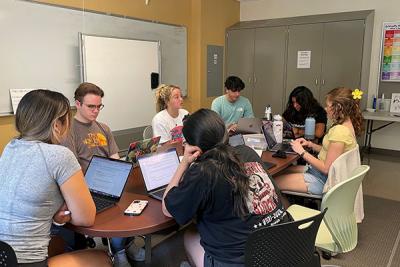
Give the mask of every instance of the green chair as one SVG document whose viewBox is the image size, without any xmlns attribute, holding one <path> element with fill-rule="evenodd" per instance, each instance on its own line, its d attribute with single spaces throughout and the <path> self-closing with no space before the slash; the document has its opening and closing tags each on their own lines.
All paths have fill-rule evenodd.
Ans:
<svg viewBox="0 0 400 267">
<path fill-rule="evenodd" d="M 315 210 L 298 205 L 293 205 L 288 208 L 288 212 L 292 215 L 295 220 L 301 220 L 316 215 L 326 208 L 328 209 L 320 226 L 317 236 L 315 245 L 323 251 L 323 257 L 329 259 L 332 253 L 334 254 L 348 252 L 356 248 L 358 235 L 357 226 L 354 210 L 355 197 L 364 177 L 370 168 L 368 165 L 361 165 L 354 170 L 348 179 L 334 186 L 323 196 L 321 206 L 321 211 Z"/>
</svg>

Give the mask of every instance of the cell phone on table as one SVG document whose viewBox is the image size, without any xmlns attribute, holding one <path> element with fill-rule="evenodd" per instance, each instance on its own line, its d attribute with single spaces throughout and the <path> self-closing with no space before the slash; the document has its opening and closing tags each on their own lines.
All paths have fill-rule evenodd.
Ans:
<svg viewBox="0 0 400 267">
<path fill-rule="evenodd" d="M 146 206 L 147 206 L 148 202 L 147 200 L 134 200 L 128 207 L 124 212 L 125 215 L 131 216 L 135 216 L 140 215 Z"/>
</svg>

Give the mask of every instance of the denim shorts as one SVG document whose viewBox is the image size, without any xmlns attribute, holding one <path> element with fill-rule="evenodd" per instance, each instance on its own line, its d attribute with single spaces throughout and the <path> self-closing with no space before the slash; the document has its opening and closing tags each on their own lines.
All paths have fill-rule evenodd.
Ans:
<svg viewBox="0 0 400 267">
<path fill-rule="evenodd" d="M 306 168 L 304 175 L 305 182 L 308 188 L 308 193 L 320 195 L 318 194 L 322 194 L 323 189 L 328 176 L 324 174 L 315 168 L 314 169 L 311 165 L 307 165 Z"/>
</svg>

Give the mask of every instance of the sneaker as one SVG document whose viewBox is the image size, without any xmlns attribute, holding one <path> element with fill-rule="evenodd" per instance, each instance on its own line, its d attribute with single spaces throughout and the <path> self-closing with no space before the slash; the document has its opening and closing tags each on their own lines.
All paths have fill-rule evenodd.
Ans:
<svg viewBox="0 0 400 267">
<path fill-rule="evenodd" d="M 114 253 L 114 262 L 113 266 L 116 267 L 131 267 L 131 266 L 128 260 L 125 249 L 121 250 L 116 253 Z"/>
<path fill-rule="evenodd" d="M 130 246 L 126 248 L 126 253 L 128 257 L 132 260 L 136 261 L 141 262 L 145 260 L 145 250 L 142 248 L 135 245 L 136 244 L 132 242 Z"/>
</svg>

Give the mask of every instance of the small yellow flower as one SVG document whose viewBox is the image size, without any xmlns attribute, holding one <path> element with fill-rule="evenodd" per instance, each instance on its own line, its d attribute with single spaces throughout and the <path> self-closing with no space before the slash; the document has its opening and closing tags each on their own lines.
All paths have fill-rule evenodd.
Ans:
<svg viewBox="0 0 400 267">
<path fill-rule="evenodd" d="M 353 99 L 359 99 L 361 100 L 363 93 L 363 91 L 359 89 L 356 89 L 352 91 Z"/>
</svg>

